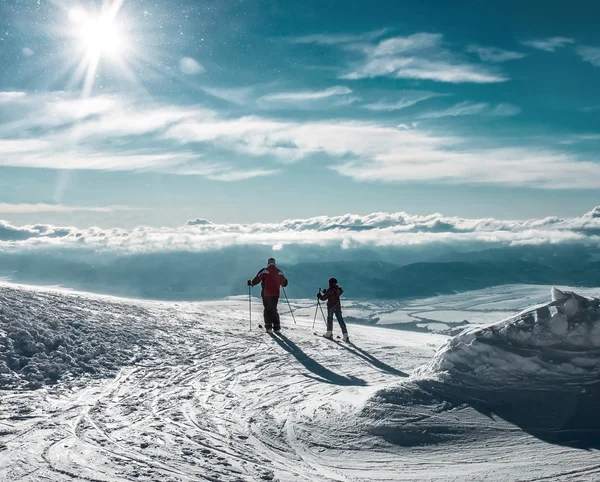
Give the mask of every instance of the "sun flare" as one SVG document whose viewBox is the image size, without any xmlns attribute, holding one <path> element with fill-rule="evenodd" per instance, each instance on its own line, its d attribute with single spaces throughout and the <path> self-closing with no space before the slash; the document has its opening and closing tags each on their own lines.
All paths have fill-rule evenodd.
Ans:
<svg viewBox="0 0 600 482">
<path fill-rule="evenodd" d="M 101 64 L 106 64 L 112 72 L 116 72 L 127 77 L 132 77 L 128 64 L 136 54 L 128 37 L 129 31 L 126 27 L 125 19 L 121 13 L 124 0 L 104 0 L 101 9 L 97 11 L 90 11 L 78 6 L 66 11 L 69 22 L 68 33 L 76 52 L 77 65 L 72 79 L 73 85 L 83 81 L 82 96 L 86 97 L 90 95 Z"/>
<path fill-rule="evenodd" d="M 126 46 L 124 35 L 115 17 L 109 13 L 103 13 L 97 16 L 92 16 L 80 8 L 76 8 L 69 11 L 69 18 L 74 26 L 73 36 L 80 42 L 80 47 L 86 56 L 99 57 L 116 58 L 123 54 Z"/>
</svg>

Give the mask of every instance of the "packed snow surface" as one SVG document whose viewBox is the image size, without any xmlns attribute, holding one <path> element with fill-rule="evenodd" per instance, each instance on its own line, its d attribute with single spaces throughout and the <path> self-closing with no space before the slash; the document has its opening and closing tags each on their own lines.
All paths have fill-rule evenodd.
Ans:
<svg viewBox="0 0 600 482">
<path fill-rule="evenodd" d="M 303 300 L 290 300 L 297 324 L 281 303 L 284 336 L 271 337 L 256 327 L 261 318 L 258 300 L 253 300 L 253 327 L 249 330 L 247 297 L 203 303 L 171 303 L 125 300 L 92 295 L 0 285 L 0 481 L 249 481 L 253 480 L 312 481 L 599 480 L 600 467 L 595 450 L 600 443 L 598 374 L 600 370 L 599 301 L 556 290 L 552 301 L 495 324 L 468 328 L 456 337 L 350 324 L 351 345 L 314 336 L 315 305 Z M 448 296 L 441 305 L 434 297 L 420 304 L 429 311 L 450 306 Z M 486 295 L 497 310 L 503 295 Z M 323 331 L 323 321 L 317 317 L 315 330 Z"/>
</svg>

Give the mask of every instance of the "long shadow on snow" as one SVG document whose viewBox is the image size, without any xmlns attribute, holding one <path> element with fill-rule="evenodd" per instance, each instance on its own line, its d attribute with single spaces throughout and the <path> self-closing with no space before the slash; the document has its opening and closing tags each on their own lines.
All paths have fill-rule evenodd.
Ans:
<svg viewBox="0 0 600 482">
<path fill-rule="evenodd" d="M 557 445 L 587 450 L 600 449 L 600 381 L 589 385 L 549 385 L 529 379 L 517 384 L 508 384 L 496 386 L 474 386 L 459 380 L 442 382 L 430 379 L 421 379 L 379 392 L 374 403 L 369 410 L 371 416 L 383 422 L 372 429 L 373 433 L 396 445 L 407 446 L 448 442 L 455 442 L 460 438 L 481 436 L 485 430 L 493 437 L 498 428 L 492 424 L 485 426 L 474 424 L 475 429 L 468 424 L 462 425 L 454 415 L 464 409 L 470 407 L 493 420 L 498 417 L 545 442 Z"/>
<path fill-rule="evenodd" d="M 358 357 L 364 360 L 380 370 L 390 374 L 402 377 L 409 377 L 408 374 L 389 365 L 367 352 L 363 349 L 351 343 L 349 346 L 342 343 L 343 342 L 338 342 L 338 345 Z"/>
<path fill-rule="evenodd" d="M 297 361 L 301 363 L 306 369 L 318 376 L 313 378 L 328 383 L 347 386 L 364 386 L 368 385 L 365 381 L 357 377 L 340 375 L 328 369 L 302 351 L 295 343 L 285 336 L 280 334 L 279 336 L 273 336 L 273 338 L 282 348 L 295 357 Z"/>
<path fill-rule="evenodd" d="M 548 443 L 582 449 L 600 449 L 600 387 L 599 381 L 592 385 L 550 386 L 528 380 L 517 386 L 491 387 L 478 387 L 452 386 L 446 383 L 431 384 L 432 394 L 445 399 L 453 404 L 466 403 L 479 412 L 493 419 L 495 415 L 516 426 L 533 436 Z"/>
</svg>

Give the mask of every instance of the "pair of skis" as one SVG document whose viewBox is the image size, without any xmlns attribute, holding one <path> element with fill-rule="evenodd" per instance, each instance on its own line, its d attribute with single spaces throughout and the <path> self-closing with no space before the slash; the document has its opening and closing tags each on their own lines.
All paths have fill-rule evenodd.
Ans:
<svg viewBox="0 0 600 482">
<path fill-rule="evenodd" d="M 321 338 L 332 341 L 336 342 L 343 341 L 343 338 L 338 335 L 334 337 L 330 338 L 326 337 L 323 335 L 316 332 L 313 332 L 314 335 Z M 262 325 L 258 325 L 258 328 L 262 330 L 266 331 Z M 352 343 L 349 339 L 346 343 Z M 274 333 L 270 333 L 274 335 L 276 334 Z"/>
<path fill-rule="evenodd" d="M 330 338 L 316 332 L 314 332 L 314 335 L 325 339 L 328 340 L 336 342 L 343 341 L 344 341 L 342 337 L 338 335 L 335 336 Z M 348 343 L 352 343 L 349 339 L 347 342 Z"/>
</svg>

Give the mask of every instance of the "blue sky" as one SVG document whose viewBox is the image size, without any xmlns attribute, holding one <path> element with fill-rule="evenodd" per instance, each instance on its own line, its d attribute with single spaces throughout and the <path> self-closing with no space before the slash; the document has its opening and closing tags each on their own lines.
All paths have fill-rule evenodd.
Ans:
<svg viewBox="0 0 600 482">
<path fill-rule="evenodd" d="M 0 193 L 0 218 L 18 224 L 39 222 L 86 227 L 179 226 L 196 216 L 220 223 L 276 222 L 291 218 L 375 212 L 443 213 L 450 216 L 511 218 L 581 215 L 600 203 L 600 34 L 597 28 L 599 2 L 359 1 L 266 0 L 77 2 L 0 0 Z"/>
</svg>

